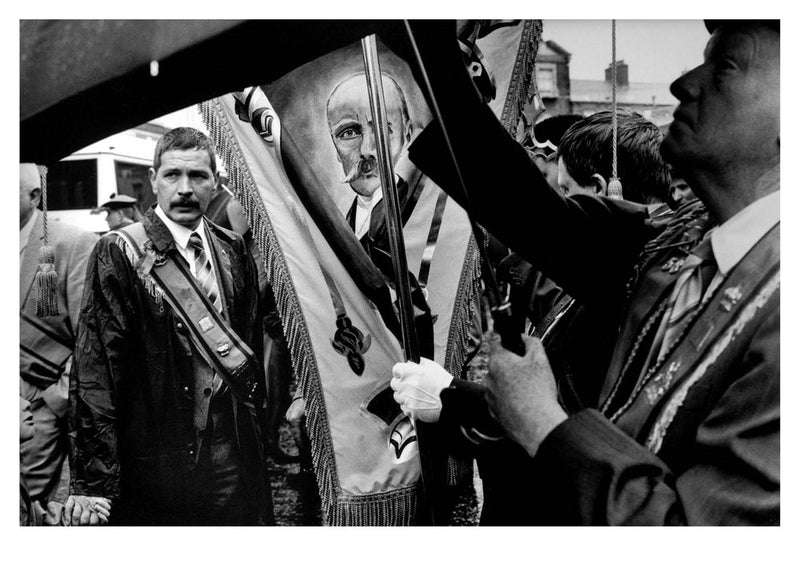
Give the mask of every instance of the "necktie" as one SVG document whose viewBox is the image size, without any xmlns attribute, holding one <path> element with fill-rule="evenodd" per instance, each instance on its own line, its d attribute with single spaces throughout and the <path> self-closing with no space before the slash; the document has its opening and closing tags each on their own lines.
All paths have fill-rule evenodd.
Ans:
<svg viewBox="0 0 800 571">
<path fill-rule="evenodd" d="M 673 290 L 666 307 L 665 314 L 654 343 L 653 350 L 658 349 L 658 358 L 662 357 L 669 349 L 676 339 L 686 326 L 689 318 L 702 301 L 705 292 L 712 280 L 717 270 L 709 236 L 699 243 L 685 260 L 683 268 L 676 281 Z M 657 342 L 661 339 L 660 346 Z"/>
<path fill-rule="evenodd" d="M 192 233 L 188 242 L 188 245 L 193 253 L 195 262 L 194 273 L 204 292 L 217 310 L 222 314 L 222 306 L 218 286 L 212 265 L 204 249 L 202 241 L 200 237 L 197 233 Z"/>
<path fill-rule="evenodd" d="M 201 237 L 196 233 L 192 233 L 188 242 L 188 246 L 194 254 L 194 274 L 206 295 L 218 311 L 222 314 L 222 306 L 218 286 L 212 265 L 205 251 Z M 212 385 L 214 394 L 217 394 L 223 386 L 222 381 L 215 373 Z"/>
</svg>

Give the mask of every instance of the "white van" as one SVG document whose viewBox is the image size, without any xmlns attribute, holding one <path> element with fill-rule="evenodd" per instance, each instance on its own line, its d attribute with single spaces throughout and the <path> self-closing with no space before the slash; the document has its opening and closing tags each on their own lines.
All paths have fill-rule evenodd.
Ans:
<svg viewBox="0 0 800 571">
<path fill-rule="evenodd" d="M 149 181 L 148 170 L 152 165 L 154 151 L 158 138 L 169 129 L 149 122 L 139 127 L 117 134 L 84 148 L 55 164 L 49 165 L 47 179 L 48 190 L 47 197 L 49 218 L 69 223 L 94 232 L 101 233 L 108 231 L 104 213 L 92 214 L 92 210 L 110 199 L 114 193 L 136 197 L 139 211 L 143 213 L 156 201 Z"/>
</svg>

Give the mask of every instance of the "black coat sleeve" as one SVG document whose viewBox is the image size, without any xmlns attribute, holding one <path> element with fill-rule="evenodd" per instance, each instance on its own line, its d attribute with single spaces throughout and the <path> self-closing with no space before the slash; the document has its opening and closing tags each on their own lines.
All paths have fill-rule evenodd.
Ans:
<svg viewBox="0 0 800 571">
<path fill-rule="evenodd" d="M 534 459 L 533 472 L 537 481 L 530 486 L 538 493 L 538 515 L 543 522 L 573 525 L 721 525 L 778 525 L 780 521 L 780 393 L 779 351 L 780 321 L 779 310 L 775 310 L 759 328 L 738 365 L 736 376 L 698 427 L 693 444 L 682 453 L 688 459 L 686 468 L 676 472 L 655 455 L 621 431 L 597 411 L 588 409 L 571 417 L 553 430 L 543 442 Z"/>
<path fill-rule="evenodd" d="M 68 416 L 71 477 L 71 493 L 78 495 L 92 495 L 114 499 L 119 496 L 119 475 L 120 469 L 117 428 L 117 394 L 126 376 L 134 368 L 128 360 L 131 350 L 128 332 L 132 330 L 131 324 L 135 313 L 131 305 L 131 285 L 135 275 L 125 255 L 112 239 L 106 237 L 97 244 L 88 263 L 69 392 L 70 403 Z"/>
<path fill-rule="evenodd" d="M 611 303 L 624 293 L 624 285 L 643 245 L 658 233 L 651 224 L 645 207 L 627 202 L 589 196 L 566 198 L 550 187 L 524 149 L 506 131 L 490 109 L 479 97 L 464 66 L 457 43 L 430 39 L 442 31 L 440 25 L 428 35 L 422 27 L 416 34 L 422 56 L 468 196 L 464 196 L 440 126 L 436 121 L 430 123 L 410 147 L 409 158 L 459 203 L 496 238 L 531 263 L 583 304 Z"/>
</svg>

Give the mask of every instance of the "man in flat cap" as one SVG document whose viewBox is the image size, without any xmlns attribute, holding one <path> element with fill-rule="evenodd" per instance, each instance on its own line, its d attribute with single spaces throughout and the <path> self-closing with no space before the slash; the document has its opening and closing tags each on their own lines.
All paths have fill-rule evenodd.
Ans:
<svg viewBox="0 0 800 571">
<path fill-rule="evenodd" d="M 441 23 L 414 24 L 415 34 L 437 100 L 442 103 L 443 120 L 471 201 L 470 211 L 492 234 L 547 275 L 583 304 L 617 306 L 619 329 L 611 364 L 594 379 L 602 386 L 596 406 L 568 416 L 558 402 L 555 378 L 540 340 L 528 337 L 521 357 L 494 343 L 486 383 L 488 404 L 508 435 L 527 451 L 532 460 L 530 488 L 537 506 L 534 518 L 541 524 L 712 524 L 780 524 L 780 36 L 779 21 L 738 21 L 707 22 L 711 34 L 702 63 L 673 82 L 670 89 L 680 102 L 661 148 L 664 159 L 680 170 L 709 213 L 705 225 L 675 217 L 665 224 L 652 220 L 646 208 L 628 202 L 593 196 L 564 197 L 552 190 L 531 160 L 477 96 L 461 61 L 457 44 L 439 41 Z M 410 148 L 410 159 L 458 200 L 463 200 L 439 124 L 427 127 Z M 401 377 L 400 400 L 413 399 L 414 387 L 425 374 L 419 365 L 403 364 L 394 376 Z"/>
<path fill-rule="evenodd" d="M 112 194 L 109 200 L 98 207 L 97 211 L 106 211 L 106 222 L 110 231 L 117 230 L 142 219 L 142 216 L 137 207 L 137 199 L 131 196 L 120 194 Z"/>
</svg>

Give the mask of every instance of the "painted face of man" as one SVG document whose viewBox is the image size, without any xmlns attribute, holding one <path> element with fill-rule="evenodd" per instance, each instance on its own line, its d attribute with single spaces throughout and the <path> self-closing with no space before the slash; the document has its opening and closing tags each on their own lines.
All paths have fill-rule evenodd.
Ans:
<svg viewBox="0 0 800 571">
<path fill-rule="evenodd" d="M 365 75 L 359 74 L 346 80 L 336 87 L 329 100 L 327 108 L 328 125 L 337 154 L 338 160 L 342 165 L 346 181 L 357 194 L 369 197 L 381 186 L 377 163 L 377 153 L 373 129 L 372 117 Z M 384 78 L 383 82 L 389 134 L 389 145 L 392 162 L 396 164 L 405 146 L 410 142 L 413 127 L 404 112 L 403 100 L 394 81 Z"/>
<path fill-rule="evenodd" d="M 173 150 L 163 153 L 158 171 L 150 168 L 150 180 L 159 205 L 168 217 L 175 222 L 192 229 L 196 228 L 207 208 L 213 191 L 216 185 L 216 173 L 212 172 L 210 153 L 201 149 L 192 149 L 188 150 Z"/>
<path fill-rule="evenodd" d="M 723 169 L 726 165 L 756 164 L 779 156 L 780 82 L 780 38 L 778 32 L 762 24 L 723 24 L 712 35 L 705 50 L 703 63 L 676 80 L 669 89 L 681 101 L 674 113 L 674 119 L 662 144 L 662 154 L 670 163 L 683 165 L 687 168 L 704 164 Z"/>
</svg>

